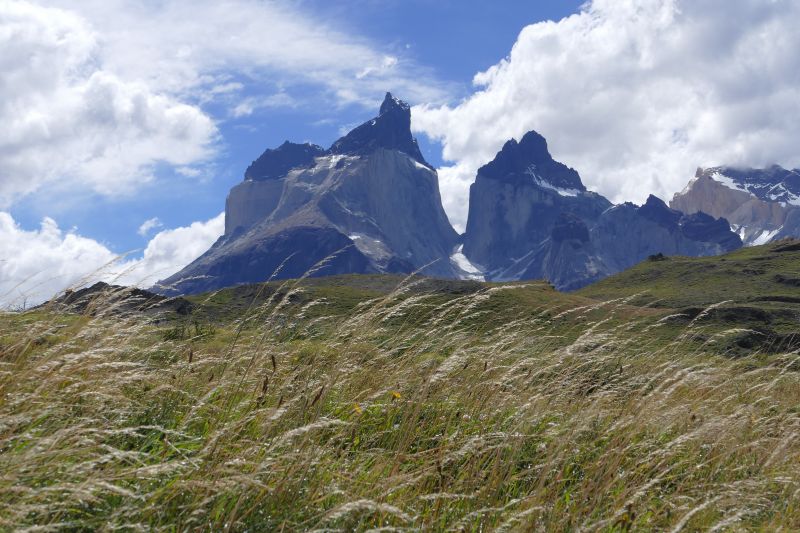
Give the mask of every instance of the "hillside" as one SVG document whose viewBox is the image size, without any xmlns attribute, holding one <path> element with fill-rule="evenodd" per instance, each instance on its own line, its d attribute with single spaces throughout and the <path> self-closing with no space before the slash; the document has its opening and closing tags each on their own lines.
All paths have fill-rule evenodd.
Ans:
<svg viewBox="0 0 800 533">
<path fill-rule="evenodd" d="M 743 248 L 719 257 L 670 257 L 644 261 L 628 270 L 600 281 L 576 293 L 584 296 L 602 300 L 635 295 L 637 303 L 663 307 L 701 306 L 727 301 L 739 304 L 800 308 L 800 241 L 787 239 L 767 245 Z"/>
<path fill-rule="evenodd" d="M 544 282 L 502 284 L 379 275 L 303 279 L 242 286 L 190 297 L 177 308 L 158 301 L 161 314 L 133 312 L 124 293 L 99 292 L 91 304 L 72 310 L 55 305 L 0 317 L 0 529 L 41 528 L 52 530 L 343 530 L 593 531 L 738 529 L 795 530 L 800 526 L 797 496 L 800 485 L 800 444 L 796 438 L 800 384 L 796 355 L 788 348 L 790 323 L 761 325 L 707 309 L 721 294 L 738 306 L 769 312 L 795 309 L 792 301 L 774 302 L 800 289 L 777 280 L 795 277 L 795 243 L 784 243 L 791 249 L 753 248 L 716 258 L 648 262 L 579 293 L 561 294 Z M 782 336 L 784 343 L 742 343 L 743 335 L 765 335 L 756 326 Z"/>
</svg>

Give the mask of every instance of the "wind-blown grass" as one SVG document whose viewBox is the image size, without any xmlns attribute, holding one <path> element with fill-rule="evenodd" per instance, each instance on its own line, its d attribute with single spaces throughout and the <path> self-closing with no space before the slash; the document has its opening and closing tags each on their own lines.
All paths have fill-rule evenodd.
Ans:
<svg viewBox="0 0 800 533">
<path fill-rule="evenodd" d="M 570 531 L 800 529 L 800 362 L 796 353 L 759 354 L 731 359 L 715 349 L 719 339 L 737 333 L 691 321 L 676 322 L 664 313 L 629 307 L 624 300 L 601 302 L 559 295 L 541 284 L 497 286 L 463 294 L 418 291 L 412 278 L 387 295 L 377 295 L 340 309 L 335 302 L 310 298 L 302 283 L 289 282 L 230 321 L 207 326 L 154 323 L 152 316 L 73 316 L 45 310 L 0 315 L 0 528 L 36 530 L 337 530 Z"/>
</svg>

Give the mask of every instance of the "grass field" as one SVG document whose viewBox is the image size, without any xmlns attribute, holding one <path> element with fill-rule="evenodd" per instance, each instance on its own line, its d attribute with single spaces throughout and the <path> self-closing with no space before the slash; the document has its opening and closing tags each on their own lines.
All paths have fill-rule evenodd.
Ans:
<svg viewBox="0 0 800 533">
<path fill-rule="evenodd" d="M 793 345 L 800 299 L 800 251 L 750 248 L 724 257 L 648 262 L 575 294 L 560 294 L 544 283 L 486 284 L 375 276 L 348 276 L 239 287 L 190 298 L 195 310 L 188 316 L 105 312 L 90 317 L 46 308 L 0 315 L 0 528 L 32 530 L 435 531 L 774 531 L 800 530 L 800 361 Z"/>
</svg>

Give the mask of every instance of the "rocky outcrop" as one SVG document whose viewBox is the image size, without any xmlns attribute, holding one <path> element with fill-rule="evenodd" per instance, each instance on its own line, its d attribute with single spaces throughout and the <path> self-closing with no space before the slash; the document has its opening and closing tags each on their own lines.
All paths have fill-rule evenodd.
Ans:
<svg viewBox="0 0 800 533">
<path fill-rule="evenodd" d="M 757 245 L 787 237 L 800 236 L 800 171 L 783 169 L 777 165 L 763 169 L 739 169 L 731 167 L 715 167 L 699 170 L 683 191 L 675 195 L 670 203 L 671 207 L 687 213 L 705 212 L 713 216 L 727 219 L 746 245 Z"/>
<path fill-rule="evenodd" d="M 180 297 L 168 297 L 135 287 L 128 287 L 108 284 L 104 282 L 98 282 L 93 285 L 76 290 L 69 290 L 55 298 L 37 307 L 38 309 L 91 316 L 121 316 L 144 315 L 151 316 L 157 319 L 168 317 L 183 316 L 191 314 L 193 306 L 188 300 Z"/>
<path fill-rule="evenodd" d="M 206 253 L 180 272 L 161 283 L 164 292 L 195 293 L 241 283 L 258 282 L 271 278 L 288 278 L 346 273 L 408 273 L 418 270 L 429 275 L 443 277 L 460 277 L 463 271 L 450 259 L 459 241 L 442 208 L 436 171 L 425 161 L 410 131 L 410 108 L 387 93 L 378 116 L 357 127 L 326 150 L 310 145 L 285 144 L 274 150 L 267 150 L 248 170 L 245 181 L 231 191 L 226 206 L 226 233 Z"/>
<path fill-rule="evenodd" d="M 614 206 L 606 198 L 586 190 L 576 171 L 552 159 L 544 139 L 535 132 L 528 132 L 520 142 L 509 141 L 492 162 L 480 169 L 470 192 L 469 217 L 464 242 L 464 254 L 472 263 L 482 266 L 487 280 L 548 279 L 558 290 L 573 290 L 630 267 L 652 255 L 713 255 L 741 247 L 741 239 L 732 232 L 726 220 L 699 213 L 688 215 L 670 208 L 661 200 L 651 195 L 642 207 L 630 203 Z"/>
<path fill-rule="evenodd" d="M 245 180 L 261 181 L 276 180 L 283 178 L 291 169 L 313 166 L 315 158 L 326 154 L 325 150 L 318 146 L 309 143 L 299 144 L 286 141 L 276 149 L 268 149 L 245 170 Z"/>
</svg>

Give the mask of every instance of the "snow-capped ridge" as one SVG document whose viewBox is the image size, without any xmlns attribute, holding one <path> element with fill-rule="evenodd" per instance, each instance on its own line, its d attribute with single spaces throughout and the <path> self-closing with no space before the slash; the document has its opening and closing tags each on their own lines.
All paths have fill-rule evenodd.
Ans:
<svg viewBox="0 0 800 533">
<path fill-rule="evenodd" d="M 761 245 L 781 238 L 800 235 L 800 174 L 795 170 L 787 170 L 777 164 L 762 169 L 725 166 L 699 168 L 695 176 L 682 191 L 674 196 L 670 205 L 674 208 L 689 213 L 703 211 L 728 220 L 732 228 L 742 239 L 745 246 Z"/>
</svg>

